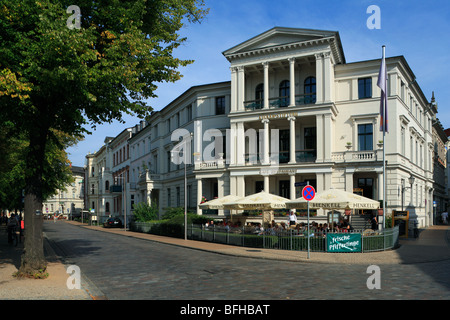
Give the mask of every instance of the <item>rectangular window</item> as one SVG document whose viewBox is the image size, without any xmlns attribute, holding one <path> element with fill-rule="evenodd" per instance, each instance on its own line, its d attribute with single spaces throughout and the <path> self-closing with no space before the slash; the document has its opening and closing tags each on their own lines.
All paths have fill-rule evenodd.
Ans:
<svg viewBox="0 0 450 320">
<path fill-rule="evenodd" d="M 307 157 L 316 157 L 317 146 L 316 148 L 317 141 L 316 132 L 316 127 L 310 127 L 304 129 L 304 148 L 306 152 L 304 156 Z"/>
<path fill-rule="evenodd" d="M 406 156 L 406 143 L 405 128 L 402 127 L 401 132 L 401 154 L 404 156 Z"/>
<path fill-rule="evenodd" d="M 373 150 L 373 125 L 371 124 L 362 124 L 358 125 L 358 150 L 361 151 L 369 150 Z"/>
<path fill-rule="evenodd" d="M 405 84 L 402 80 L 401 82 L 400 93 L 402 101 L 406 102 L 405 101 Z"/>
<path fill-rule="evenodd" d="M 358 79 L 358 95 L 359 99 L 370 98 L 372 97 L 372 78 L 368 77 L 370 78 L 362 78 Z"/>
<path fill-rule="evenodd" d="M 191 194 L 192 196 L 192 185 L 187 185 L 187 207 L 190 208 L 192 207 Z"/>
<path fill-rule="evenodd" d="M 167 190 L 167 198 L 168 196 L 167 201 L 167 206 L 170 207 L 171 207 L 171 190 L 169 187 Z"/>
<path fill-rule="evenodd" d="M 158 170 L 158 155 L 156 154 L 154 155 L 153 168 L 153 173 L 157 173 L 155 174 L 159 173 Z"/>
<path fill-rule="evenodd" d="M 171 159 L 172 161 L 171 156 L 171 151 L 167 151 L 167 171 L 166 171 L 167 173 L 171 171 L 171 161 L 172 163 Z"/>
<path fill-rule="evenodd" d="M 187 106 L 186 110 L 187 112 L 187 122 L 188 122 L 192 120 L 192 103 L 191 105 Z"/>
<path fill-rule="evenodd" d="M 223 96 L 219 97 L 216 97 L 215 104 L 216 115 L 221 115 L 225 114 L 225 97 Z"/>
</svg>

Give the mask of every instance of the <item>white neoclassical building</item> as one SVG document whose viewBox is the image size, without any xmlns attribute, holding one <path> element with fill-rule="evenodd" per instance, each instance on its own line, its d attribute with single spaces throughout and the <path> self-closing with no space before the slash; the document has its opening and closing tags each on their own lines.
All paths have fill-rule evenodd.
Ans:
<svg viewBox="0 0 450 320">
<path fill-rule="evenodd" d="M 383 200 L 382 184 L 385 178 L 387 186 L 386 198 L 388 211 L 405 209 L 410 211 L 410 217 L 419 221 L 420 226 L 427 226 L 433 223 L 433 160 L 435 156 L 433 141 L 433 122 L 436 118 L 437 106 L 428 101 L 418 84 L 414 74 L 403 56 L 387 58 L 388 87 L 389 131 L 385 136 L 386 164 L 386 177 L 383 176 L 382 146 L 383 134 L 379 130 L 380 117 L 379 113 L 380 93 L 377 82 L 381 59 L 347 63 L 338 32 L 317 30 L 276 27 L 222 52 L 230 64 L 231 81 L 194 86 L 175 99 L 168 105 L 134 128 L 130 138 L 121 139 L 121 149 L 129 153 L 129 167 L 120 173 L 126 172 L 130 201 L 157 202 L 161 213 L 168 207 L 184 206 L 186 194 L 188 208 L 201 214 L 198 204 L 205 198 L 209 200 L 230 194 L 245 196 L 262 190 L 291 199 L 299 197 L 301 188 L 295 183 L 308 181 L 319 192 L 330 187 L 358 193 L 376 200 Z M 189 160 L 187 165 L 179 158 Z M 318 215 L 327 214 L 319 210 Z M 219 211 L 219 215 L 228 213 Z"/>
<path fill-rule="evenodd" d="M 55 194 L 43 203 L 43 213 L 49 215 L 61 215 L 68 219 L 72 215 L 76 216 L 80 214 L 84 207 L 84 177 L 85 173 L 83 167 L 71 166 L 73 182 L 66 185 L 64 189 L 57 190 Z"/>
</svg>

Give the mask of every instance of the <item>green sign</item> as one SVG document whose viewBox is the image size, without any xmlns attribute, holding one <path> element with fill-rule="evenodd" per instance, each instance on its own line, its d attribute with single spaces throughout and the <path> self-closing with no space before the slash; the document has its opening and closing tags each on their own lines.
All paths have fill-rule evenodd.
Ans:
<svg viewBox="0 0 450 320">
<path fill-rule="evenodd" d="M 329 233 L 327 236 L 327 252 L 361 252 L 361 241 L 362 241 L 360 233 L 349 233 L 347 234 L 343 233 L 337 234 Z"/>
</svg>

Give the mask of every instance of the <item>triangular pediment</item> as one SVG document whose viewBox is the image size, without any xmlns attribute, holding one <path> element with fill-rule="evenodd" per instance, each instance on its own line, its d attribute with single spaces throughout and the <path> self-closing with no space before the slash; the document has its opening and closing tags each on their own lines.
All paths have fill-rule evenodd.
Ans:
<svg viewBox="0 0 450 320">
<path fill-rule="evenodd" d="M 251 51 L 285 45 L 293 43 L 297 43 L 336 36 L 337 32 L 329 31 L 306 29 L 289 28 L 275 27 L 259 35 L 241 43 L 223 52 L 225 56 Z"/>
</svg>

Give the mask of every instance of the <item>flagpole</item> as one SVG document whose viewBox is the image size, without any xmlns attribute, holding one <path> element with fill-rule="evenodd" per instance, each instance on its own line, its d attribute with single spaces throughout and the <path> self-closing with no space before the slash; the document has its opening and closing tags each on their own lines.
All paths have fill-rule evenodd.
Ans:
<svg viewBox="0 0 450 320">
<path fill-rule="evenodd" d="M 386 120 L 387 115 L 384 111 L 383 117 L 383 232 L 385 228 L 386 207 L 386 183 L 387 179 L 386 178 L 386 166 L 385 155 L 386 157 L 385 150 L 385 143 L 386 123 L 387 118 Z M 382 48 L 382 58 L 384 62 L 385 60 L 385 45 L 383 45 Z M 387 108 L 385 105 L 384 110 L 385 112 Z M 387 92 L 385 92 L 385 95 L 387 95 Z M 387 103 L 387 98 L 385 100 Z M 387 90 L 387 88 L 384 89 Z"/>
</svg>

